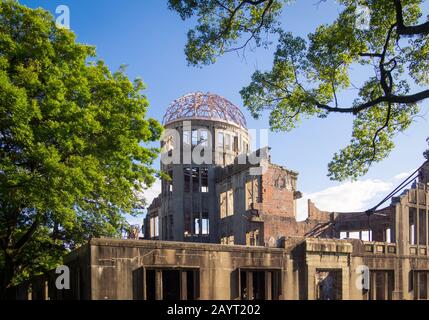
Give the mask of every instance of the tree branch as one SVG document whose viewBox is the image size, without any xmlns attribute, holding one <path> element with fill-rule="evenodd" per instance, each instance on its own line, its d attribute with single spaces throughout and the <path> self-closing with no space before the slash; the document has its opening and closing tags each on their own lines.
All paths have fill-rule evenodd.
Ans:
<svg viewBox="0 0 429 320">
<path fill-rule="evenodd" d="M 389 123 L 391 115 L 391 105 L 389 102 L 388 107 L 387 114 L 385 122 L 383 126 L 377 130 L 373 138 L 372 144 L 373 152 L 372 159 L 370 160 L 370 164 L 375 160 L 377 148 L 376 147 L 376 140 L 380 132 L 389 126 Z"/>
<path fill-rule="evenodd" d="M 418 93 L 410 95 L 406 95 L 402 96 L 396 95 L 382 96 L 370 101 L 353 107 L 347 108 L 342 108 L 334 107 L 324 104 L 319 103 L 315 100 L 313 100 L 317 107 L 321 109 L 325 110 L 329 112 L 346 113 L 351 113 L 356 114 L 359 112 L 372 107 L 381 103 L 385 102 L 395 104 L 393 103 L 400 104 L 412 104 L 417 103 L 422 100 L 429 98 L 429 90 L 425 90 Z"/>
<path fill-rule="evenodd" d="M 426 22 L 422 24 L 413 26 L 406 26 L 404 23 L 403 12 L 402 1 L 400 0 L 394 0 L 395 9 L 396 13 L 396 18 L 398 27 L 397 30 L 398 35 L 407 36 L 424 35 L 428 35 L 429 33 L 429 21 Z"/>
<path fill-rule="evenodd" d="M 273 3 L 273 0 L 265 0 L 268 1 L 268 2 L 261 16 L 261 20 L 259 24 L 251 33 L 250 37 L 246 40 L 244 44 L 239 47 L 233 48 L 226 51 L 227 52 L 236 51 L 242 49 L 244 49 L 248 44 L 255 36 L 255 35 L 262 27 L 264 23 L 265 17 L 269 9 Z"/>
<path fill-rule="evenodd" d="M 21 249 L 28 241 L 36 231 L 40 224 L 40 218 L 38 213 L 35 218 L 35 219 L 30 227 L 22 237 L 18 240 L 14 246 L 14 249 L 17 250 Z"/>
</svg>

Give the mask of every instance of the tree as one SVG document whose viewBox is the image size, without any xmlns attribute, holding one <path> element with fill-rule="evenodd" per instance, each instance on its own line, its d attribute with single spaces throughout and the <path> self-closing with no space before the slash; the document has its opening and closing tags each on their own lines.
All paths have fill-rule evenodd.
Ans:
<svg viewBox="0 0 429 320">
<path fill-rule="evenodd" d="M 68 30 L 57 28 L 51 15 L 42 9 L 32 10 L 14 1 L 9 0 L 0 2 L 0 293 L 4 297 L 5 289 L 33 274 L 41 272 L 59 263 L 64 253 L 79 246 L 91 237 L 116 236 L 125 223 L 124 212 L 137 214 L 146 203 L 138 194 L 153 183 L 158 172 L 151 167 L 160 150 L 147 146 L 150 142 L 158 140 L 162 132 L 162 126 L 155 120 L 146 118 L 148 103 L 142 92 L 144 86 L 141 80 L 129 81 L 122 68 L 113 74 L 102 61 L 96 61 L 94 47 L 76 43 L 74 34 Z"/>
<path fill-rule="evenodd" d="M 429 21 L 422 16 L 422 8 L 426 2 L 422 0 L 366 0 L 360 1 L 367 9 L 371 23 L 368 29 L 359 24 L 364 17 L 355 0 L 339 0 L 341 11 L 336 19 L 331 25 L 321 25 L 305 39 L 297 37 L 283 29 L 280 23 L 282 10 L 291 0 L 169 0 L 170 9 L 177 11 L 184 20 L 194 16 L 198 17 L 197 27 L 189 31 L 185 52 L 190 65 L 199 66 L 216 62 L 217 57 L 231 51 L 244 50 L 252 43 L 257 46 L 266 46 L 277 35 L 278 43 L 272 68 L 268 71 L 257 70 L 253 75 L 250 84 L 240 91 L 245 105 L 256 119 L 265 110 L 270 111 L 270 128 L 277 131 L 289 131 L 296 127 L 301 119 L 315 116 L 322 118 L 334 113 L 349 114 L 354 117 L 353 130 L 350 144 L 334 155 L 333 159 L 329 164 L 329 177 L 334 180 L 343 180 L 364 175 L 372 164 L 386 158 L 394 147 L 394 137 L 408 128 L 419 113 L 419 103 L 429 97 Z M 359 69 L 371 75 L 359 86 L 351 82 L 350 68 Z M 340 101 L 341 94 L 353 88 L 357 92 L 352 105 L 345 105 Z M 265 37 L 270 32 L 273 37 Z"/>
</svg>

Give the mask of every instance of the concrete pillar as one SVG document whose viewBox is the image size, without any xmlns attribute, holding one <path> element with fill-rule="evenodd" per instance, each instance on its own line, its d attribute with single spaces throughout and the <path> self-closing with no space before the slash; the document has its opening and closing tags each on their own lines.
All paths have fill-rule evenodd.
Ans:
<svg viewBox="0 0 429 320">
<path fill-rule="evenodd" d="M 280 295 L 279 299 L 284 300 L 299 300 L 299 291 L 300 287 L 299 280 L 299 272 L 305 272 L 303 271 L 298 271 L 294 272 L 293 264 L 291 260 L 287 259 L 286 263 L 283 268 L 283 269 L 280 273 L 280 284 L 281 282 L 280 289 Z"/>
<path fill-rule="evenodd" d="M 315 291 L 316 293 L 315 286 L 315 268 L 311 267 L 308 267 L 307 276 L 307 299 L 310 300 L 315 300 L 316 298 L 316 296 Z"/>
<path fill-rule="evenodd" d="M 272 300 L 272 272 L 268 271 L 266 271 L 265 274 L 265 300 Z"/>
<path fill-rule="evenodd" d="M 414 272 L 414 278 L 413 276 L 414 281 L 414 285 L 413 289 L 414 293 L 414 300 L 417 300 L 419 297 L 419 285 L 420 285 L 419 281 L 420 279 L 419 274 L 418 272 Z"/>
<path fill-rule="evenodd" d="M 396 206 L 395 224 L 396 232 L 397 256 L 402 255 L 408 256 L 410 253 L 410 241 L 409 232 L 410 228 L 409 219 L 409 209 L 402 199 L 401 203 Z M 398 259 L 396 264 L 397 268 L 395 274 L 395 285 L 397 293 L 397 297 L 401 299 L 407 299 L 409 296 L 408 290 L 404 288 L 408 288 L 409 271 L 410 271 L 409 267 L 408 260 Z"/>
<path fill-rule="evenodd" d="M 185 271 L 180 271 L 180 299 L 182 300 L 186 300 L 188 299 L 187 294 L 187 272 Z M 192 298 L 191 296 L 190 298 Z"/>
<path fill-rule="evenodd" d="M 253 272 L 249 271 L 247 271 L 246 275 L 248 295 L 248 300 L 253 300 L 254 293 L 253 292 Z"/>
<path fill-rule="evenodd" d="M 28 286 L 27 296 L 27 300 L 33 300 L 33 294 L 32 289 L 33 291 L 33 285 L 30 283 Z"/>
<path fill-rule="evenodd" d="M 417 252 L 419 255 L 420 237 L 420 214 L 419 195 L 419 189 L 418 184 L 415 190 L 416 194 L 416 236 Z"/>
<path fill-rule="evenodd" d="M 46 279 L 44 282 L 44 300 L 49 300 L 49 287 L 48 282 Z"/>
<path fill-rule="evenodd" d="M 142 279 L 143 295 L 143 300 L 147 300 L 147 294 L 146 277 L 146 269 L 144 268 L 142 268 Z"/>
<path fill-rule="evenodd" d="M 163 287 L 162 274 L 162 270 L 156 270 L 155 273 L 155 299 L 158 300 L 163 300 Z"/>
<path fill-rule="evenodd" d="M 376 272 L 374 271 L 373 270 L 370 274 L 370 300 L 376 300 Z"/>
<path fill-rule="evenodd" d="M 426 292 L 426 299 L 429 299 L 429 272 L 426 272 L 426 283 L 427 287 Z"/>
<path fill-rule="evenodd" d="M 429 193 L 426 185 L 425 187 L 425 194 L 426 200 L 425 198 L 426 208 L 425 212 L 426 230 L 426 254 L 429 255 Z M 429 295 L 429 290 L 428 293 Z M 429 281 L 428 282 L 429 284 Z"/>
<path fill-rule="evenodd" d="M 387 300 L 389 299 L 389 272 L 383 272 L 383 283 L 384 295 L 384 299 Z"/>
<path fill-rule="evenodd" d="M 350 298 L 350 289 L 349 291 L 350 286 L 354 286 L 355 285 L 354 283 L 350 283 L 350 267 L 349 269 L 345 263 L 344 265 L 341 269 L 341 278 L 342 286 L 341 299 L 344 300 L 349 300 Z"/>
</svg>

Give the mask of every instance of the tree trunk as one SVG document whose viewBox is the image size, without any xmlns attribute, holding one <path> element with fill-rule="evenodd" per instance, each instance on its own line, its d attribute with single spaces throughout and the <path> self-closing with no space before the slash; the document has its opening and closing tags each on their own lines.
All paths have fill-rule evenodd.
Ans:
<svg viewBox="0 0 429 320">
<path fill-rule="evenodd" d="M 6 300 L 7 298 L 7 292 L 12 282 L 13 278 L 15 274 L 15 267 L 13 259 L 9 256 L 10 255 L 5 254 L 5 261 L 3 270 L 1 270 L 0 277 L 0 300 Z"/>
</svg>

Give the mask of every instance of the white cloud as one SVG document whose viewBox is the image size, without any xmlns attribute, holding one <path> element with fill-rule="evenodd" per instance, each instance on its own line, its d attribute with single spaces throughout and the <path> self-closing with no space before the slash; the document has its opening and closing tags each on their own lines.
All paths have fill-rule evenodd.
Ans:
<svg viewBox="0 0 429 320">
<path fill-rule="evenodd" d="M 147 207 L 151 204 L 154 199 L 161 193 L 161 180 L 157 179 L 156 180 L 152 186 L 140 192 L 139 193 L 139 197 L 141 197 L 145 199 L 147 205 L 145 206 Z M 143 221 L 143 216 L 134 217 L 127 214 L 126 218 L 128 222 L 132 225 L 136 225 L 137 224 L 141 226 Z"/>
<path fill-rule="evenodd" d="M 337 186 L 328 188 L 314 193 L 304 194 L 302 199 L 299 200 L 297 206 L 297 216 L 298 220 L 303 220 L 307 218 L 307 202 L 309 198 L 320 210 L 332 212 L 354 212 L 367 210 L 373 206 L 392 190 L 394 186 L 393 182 L 389 181 L 373 180 L 369 179 L 360 181 L 343 183 Z"/>
<path fill-rule="evenodd" d="M 405 173 L 401 173 L 395 176 L 394 179 L 397 180 L 403 180 L 407 178 L 411 175 L 412 172 L 403 172 Z"/>
<path fill-rule="evenodd" d="M 150 205 L 153 200 L 161 193 L 161 181 L 160 179 L 156 179 L 156 180 L 152 186 L 142 192 L 142 195 L 146 201 L 147 205 Z"/>
</svg>

